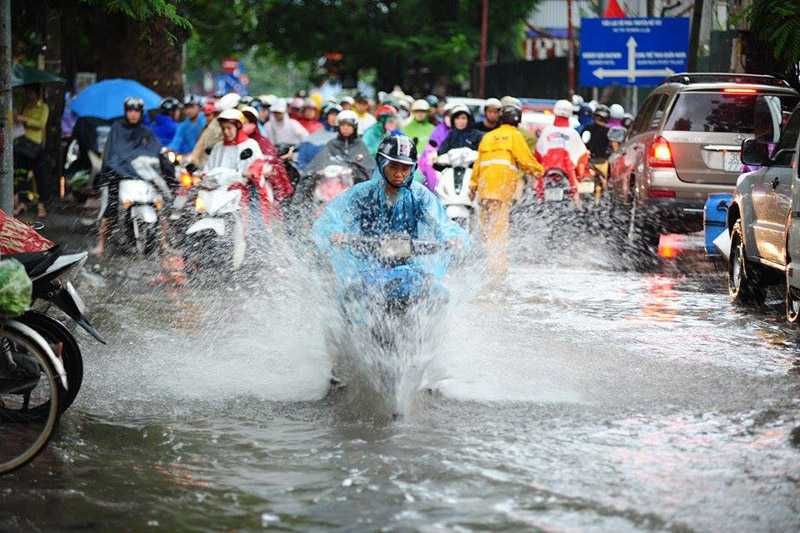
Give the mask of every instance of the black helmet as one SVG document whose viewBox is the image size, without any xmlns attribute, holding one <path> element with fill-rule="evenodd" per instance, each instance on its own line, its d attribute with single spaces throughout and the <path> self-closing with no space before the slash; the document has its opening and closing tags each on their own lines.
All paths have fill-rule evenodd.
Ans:
<svg viewBox="0 0 800 533">
<path fill-rule="evenodd" d="M 136 109 L 134 110 L 144 111 L 144 102 L 142 98 L 130 96 L 125 98 L 124 103 L 124 110 L 126 111 Z"/>
<path fill-rule="evenodd" d="M 505 124 L 509 124 L 513 126 L 517 126 L 521 122 L 522 110 L 520 106 L 515 103 L 506 103 L 501 109 L 501 123 Z"/>
<path fill-rule="evenodd" d="M 188 94 L 190 95 L 185 96 L 183 101 L 183 105 L 186 106 L 196 105 L 199 106 L 202 104 L 201 98 L 199 96 L 192 94 Z"/>
<path fill-rule="evenodd" d="M 403 135 L 385 137 L 378 148 L 376 159 L 380 173 L 387 180 L 384 169 L 391 162 L 396 162 L 413 167 L 404 186 L 408 186 L 413 180 L 413 175 L 417 165 L 417 151 L 415 142 L 407 136 Z"/>
<path fill-rule="evenodd" d="M 602 120 L 608 121 L 610 118 L 610 111 L 607 105 L 599 104 L 594 111 L 593 114 L 594 117 L 604 119 Z"/>
<path fill-rule="evenodd" d="M 162 100 L 160 107 L 161 112 L 166 113 L 170 113 L 176 109 L 180 108 L 181 106 L 180 102 L 176 98 L 172 97 L 167 97 Z"/>
<path fill-rule="evenodd" d="M 410 137 L 403 135 L 385 137 L 378 148 L 376 157 L 380 163 L 382 158 L 385 160 L 392 161 L 408 165 L 417 165 L 417 152 L 416 145 Z"/>
</svg>

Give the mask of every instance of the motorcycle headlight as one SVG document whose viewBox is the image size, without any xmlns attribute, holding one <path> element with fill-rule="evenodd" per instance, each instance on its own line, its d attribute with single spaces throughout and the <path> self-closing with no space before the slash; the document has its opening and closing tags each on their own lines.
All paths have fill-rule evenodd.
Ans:
<svg viewBox="0 0 800 533">
<path fill-rule="evenodd" d="M 194 184 L 194 181 L 192 176 L 188 173 L 184 173 L 181 175 L 180 182 L 182 187 L 186 189 L 190 189 Z"/>
<path fill-rule="evenodd" d="M 205 213 L 207 209 L 207 208 L 203 199 L 201 196 L 198 196 L 195 201 L 195 210 L 199 213 Z"/>
</svg>

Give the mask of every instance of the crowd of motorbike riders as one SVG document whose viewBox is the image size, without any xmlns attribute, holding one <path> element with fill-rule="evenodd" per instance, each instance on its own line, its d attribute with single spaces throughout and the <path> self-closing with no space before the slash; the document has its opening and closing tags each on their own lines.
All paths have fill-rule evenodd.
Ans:
<svg viewBox="0 0 800 533">
<path fill-rule="evenodd" d="M 523 105 L 516 97 L 488 98 L 477 118 L 467 105 L 450 105 L 445 98 L 430 96 L 417 100 L 396 90 L 375 102 L 360 94 L 322 103 L 316 98 L 280 98 L 270 95 L 252 97 L 229 93 L 218 98 L 189 96 L 181 100 L 166 97 L 155 115 L 147 116 L 142 99 L 126 98 L 123 117 L 113 123 L 103 151 L 102 169 L 93 182 L 102 199 L 97 242 L 92 254 L 103 257 L 119 215 L 119 181 L 137 177 L 142 168 L 134 164 L 138 156 L 156 157 L 168 198 L 173 198 L 214 170 L 229 169 L 242 179 L 232 186 L 240 189 L 242 206 L 257 206 L 259 222 L 268 225 L 279 219 L 288 230 L 302 218 L 313 219 L 333 196 L 358 183 L 375 180 L 392 186 L 387 163 L 407 165 L 409 180 L 396 186 L 402 187 L 416 181 L 442 200 L 444 183 L 440 183 L 445 155 L 455 150 L 470 151 L 468 181 L 458 184 L 476 208 L 476 219 L 492 273 L 501 277 L 507 269 L 506 253 L 512 205 L 527 186 L 528 195 L 543 201 L 552 196 L 548 179 L 562 180 L 559 200 L 590 203 L 603 190 L 607 173 L 607 158 L 623 137 L 631 119 L 618 104 L 607 106 L 593 101 L 586 103 L 579 96 L 557 101 L 551 111 L 554 121 L 536 130 L 522 127 Z M 334 178 L 335 185 L 320 185 L 325 177 Z M 163 236 L 169 232 L 168 222 L 163 222 Z M 160 246 L 169 247 L 169 240 L 162 237 Z M 407 144 L 411 149 L 398 156 Z M 581 183 L 591 183 L 589 190 Z"/>
</svg>

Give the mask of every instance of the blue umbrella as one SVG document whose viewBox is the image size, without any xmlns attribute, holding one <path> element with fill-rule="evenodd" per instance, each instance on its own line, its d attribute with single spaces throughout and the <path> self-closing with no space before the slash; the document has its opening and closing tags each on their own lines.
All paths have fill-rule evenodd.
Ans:
<svg viewBox="0 0 800 533">
<path fill-rule="evenodd" d="M 122 79 L 107 79 L 91 85 L 85 88 L 71 103 L 71 110 L 79 116 L 89 116 L 104 119 L 110 119 L 121 116 L 123 112 L 123 104 L 126 97 L 132 96 L 141 98 L 144 102 L 145 110 L 159 107 L 162 99 L 158 94 L 134 80 Z"/>
</svg>

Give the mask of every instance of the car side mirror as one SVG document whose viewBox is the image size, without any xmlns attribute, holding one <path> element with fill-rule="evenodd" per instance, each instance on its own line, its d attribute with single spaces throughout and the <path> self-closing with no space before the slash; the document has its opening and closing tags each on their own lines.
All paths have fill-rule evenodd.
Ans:
<svg viewBox="0 0 800 533">
<path fill-rule="evenodd" d="M 581 138 L 584 144 L 588 144 L 591 139 L 591 132 L 587 130 L 584 130 L 581 136 Z"/>
<path fill-rule="evenodd" d="M 769 147 L 767 143 L 753 139 L 747 139 L 742 142 L 740 159 L 745 165 L 754 166 L 765 166 L 769 161 Z"/>
</svg>

